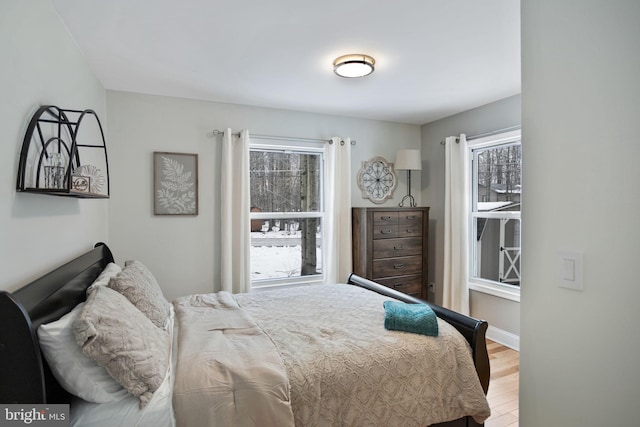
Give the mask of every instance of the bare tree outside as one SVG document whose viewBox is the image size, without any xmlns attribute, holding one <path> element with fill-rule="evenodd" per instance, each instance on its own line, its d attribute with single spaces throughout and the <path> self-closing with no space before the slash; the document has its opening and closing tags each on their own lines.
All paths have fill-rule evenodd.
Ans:
<svg viewBox="0 0 640 427">
<path fill-rule="evenodd" d="M 287 267 L 280 267 L 275 273 L 284 277 L 316 275 L 321 273 L 321 261 L 318 255 L 320 248 L 319 233 L 321 226 L 320 218 L 301 218 L 298 213 L 316 212 L 321 215 L 321 153 L 290 152 L 262 150 L 250 150 L 250 176 L 251 208 L 252 212 L 285 214 L 272 219 L 252 220 L 252 249 L 259 248 L 264 250 L 260 253 L 274 254 L 272 265 L 279 263 Z M 296 256 L 282 255 L 284 249 L 292 246 L 297 247 Z M 252 279 L 259 279 L 268 275 L 263 271 L 252 271 Z"/>
<path fill-rule="evenodd" d="M 521 145 L 509 145 L 501 147 L 495 147 L 478 152 L 477 158 L 478 188 L 478 202 L 493 202 L 508 201 L 516 203 L 520 202 L 522 153 Z"/>
<path fill-rule="evenodd" d="M 474 208 L 475 212 L 473 220 L 475 236 L 475 244 L 473 248 L 472 276 L 485 280 L 516 286 L 520 286 L 520 254 L 521 250 L 520 219 L 522 184 L 521 180 L 522 162 L 522 145 L 518 142 L 473 150 L 474 193 L 477 198 Z"/>
<path fill-rule="evenodd" d="M 319 211 L 319 192 L 320 190 L 318 156 L 310 156 L 306 155 L 302 157 L 300 196 L 301 210 L 305 212 L 315 212 Z M 316 237 L 318 222 L 318 218 L 306 218 L 301 221 L 301 275 L 312 275 L 317 274 Z"/>
</svg>

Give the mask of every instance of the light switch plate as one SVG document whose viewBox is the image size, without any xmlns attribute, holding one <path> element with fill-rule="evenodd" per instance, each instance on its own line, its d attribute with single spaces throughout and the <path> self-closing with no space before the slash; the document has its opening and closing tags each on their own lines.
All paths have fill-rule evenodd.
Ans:
<svg viewBox="0 0 640 427">
<path fill-rule="evenodd" d="M 581 291 L 584 291 L 583 276 L 583 253 L 570 251 L 558 251 L 556 257 L 556 280 L 557 286 L 564 288 Z"/>
</svg>

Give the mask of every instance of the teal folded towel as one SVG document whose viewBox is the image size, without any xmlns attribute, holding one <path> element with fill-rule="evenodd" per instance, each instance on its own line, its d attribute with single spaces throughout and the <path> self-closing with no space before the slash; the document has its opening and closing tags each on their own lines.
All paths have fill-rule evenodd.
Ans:
<svg viewBox="0 0 640 427">
<path fill-rule="evenodd" d="M 385 310 L 385 320 L 384 325 L 386 329 L 391 330 L 403 331 L 431 336 L 438 336 L 438 328 L 437 317 L 433 310 L 427 304 L 410 304 L 398 301 L 384 301 L 383 305 Z"/>
</svg>

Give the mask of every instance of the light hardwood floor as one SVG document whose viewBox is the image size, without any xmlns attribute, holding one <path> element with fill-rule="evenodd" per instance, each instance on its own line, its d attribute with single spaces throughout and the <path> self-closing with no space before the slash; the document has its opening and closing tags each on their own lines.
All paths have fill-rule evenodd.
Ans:
<svg viewBox="0 0 640 427">
<path fill-rule="evenodd" d="M 489 355 L 491 371 L 489 390 L 487 396 L 492 413 L 491 417 L 485 421 L 485 427 L 518 427 L 519 423 L 518 419 L 519 413 L 519 352 L 516 351 L 497 343 L 487 340 L 487 347 Z"/>
</svg>

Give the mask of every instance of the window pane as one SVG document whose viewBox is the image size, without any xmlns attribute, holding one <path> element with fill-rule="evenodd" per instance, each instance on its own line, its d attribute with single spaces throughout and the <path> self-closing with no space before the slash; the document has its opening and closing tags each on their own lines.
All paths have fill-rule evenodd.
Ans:
<svg viewBox="0 0 640 427">
<path fill-rule="evenodd" d="M 475 218 L 473 230 L 474 234 L 474 241 L 472 265 L 472 277 L 520 286 L 520 219 Z"/>
<path fill-rule="evenodd" d="M 474 150 L 475 169 L 474 192 L 477 211 L 520 211 L 521 183 L 521 173 L 522 153 L 520 144 L 516 144 L 482 149 Z"/>
<path fill-rule="evenodd" d="M 250 154 L 250 168 L 251 206 L 253 212 L 318 212 L 322 210 L 321 201 L 321 190 L 322 166 L 320 153 L 303 153 L 274 151 L 252 150 Z"/>
<path fill-rule="evenodd" d="M 266 220 L 251 220 L 263 222 L 259 231 L 251 231 L 251 250 L 250 254 L 251 276 L 252 281 L 258 280 L 275 279 L 322 274 L 321 225 L 321 218 L 292 218 L 290 219 Z M 256 228 L 252 226 L 252 230 Z"/>
</svg>

